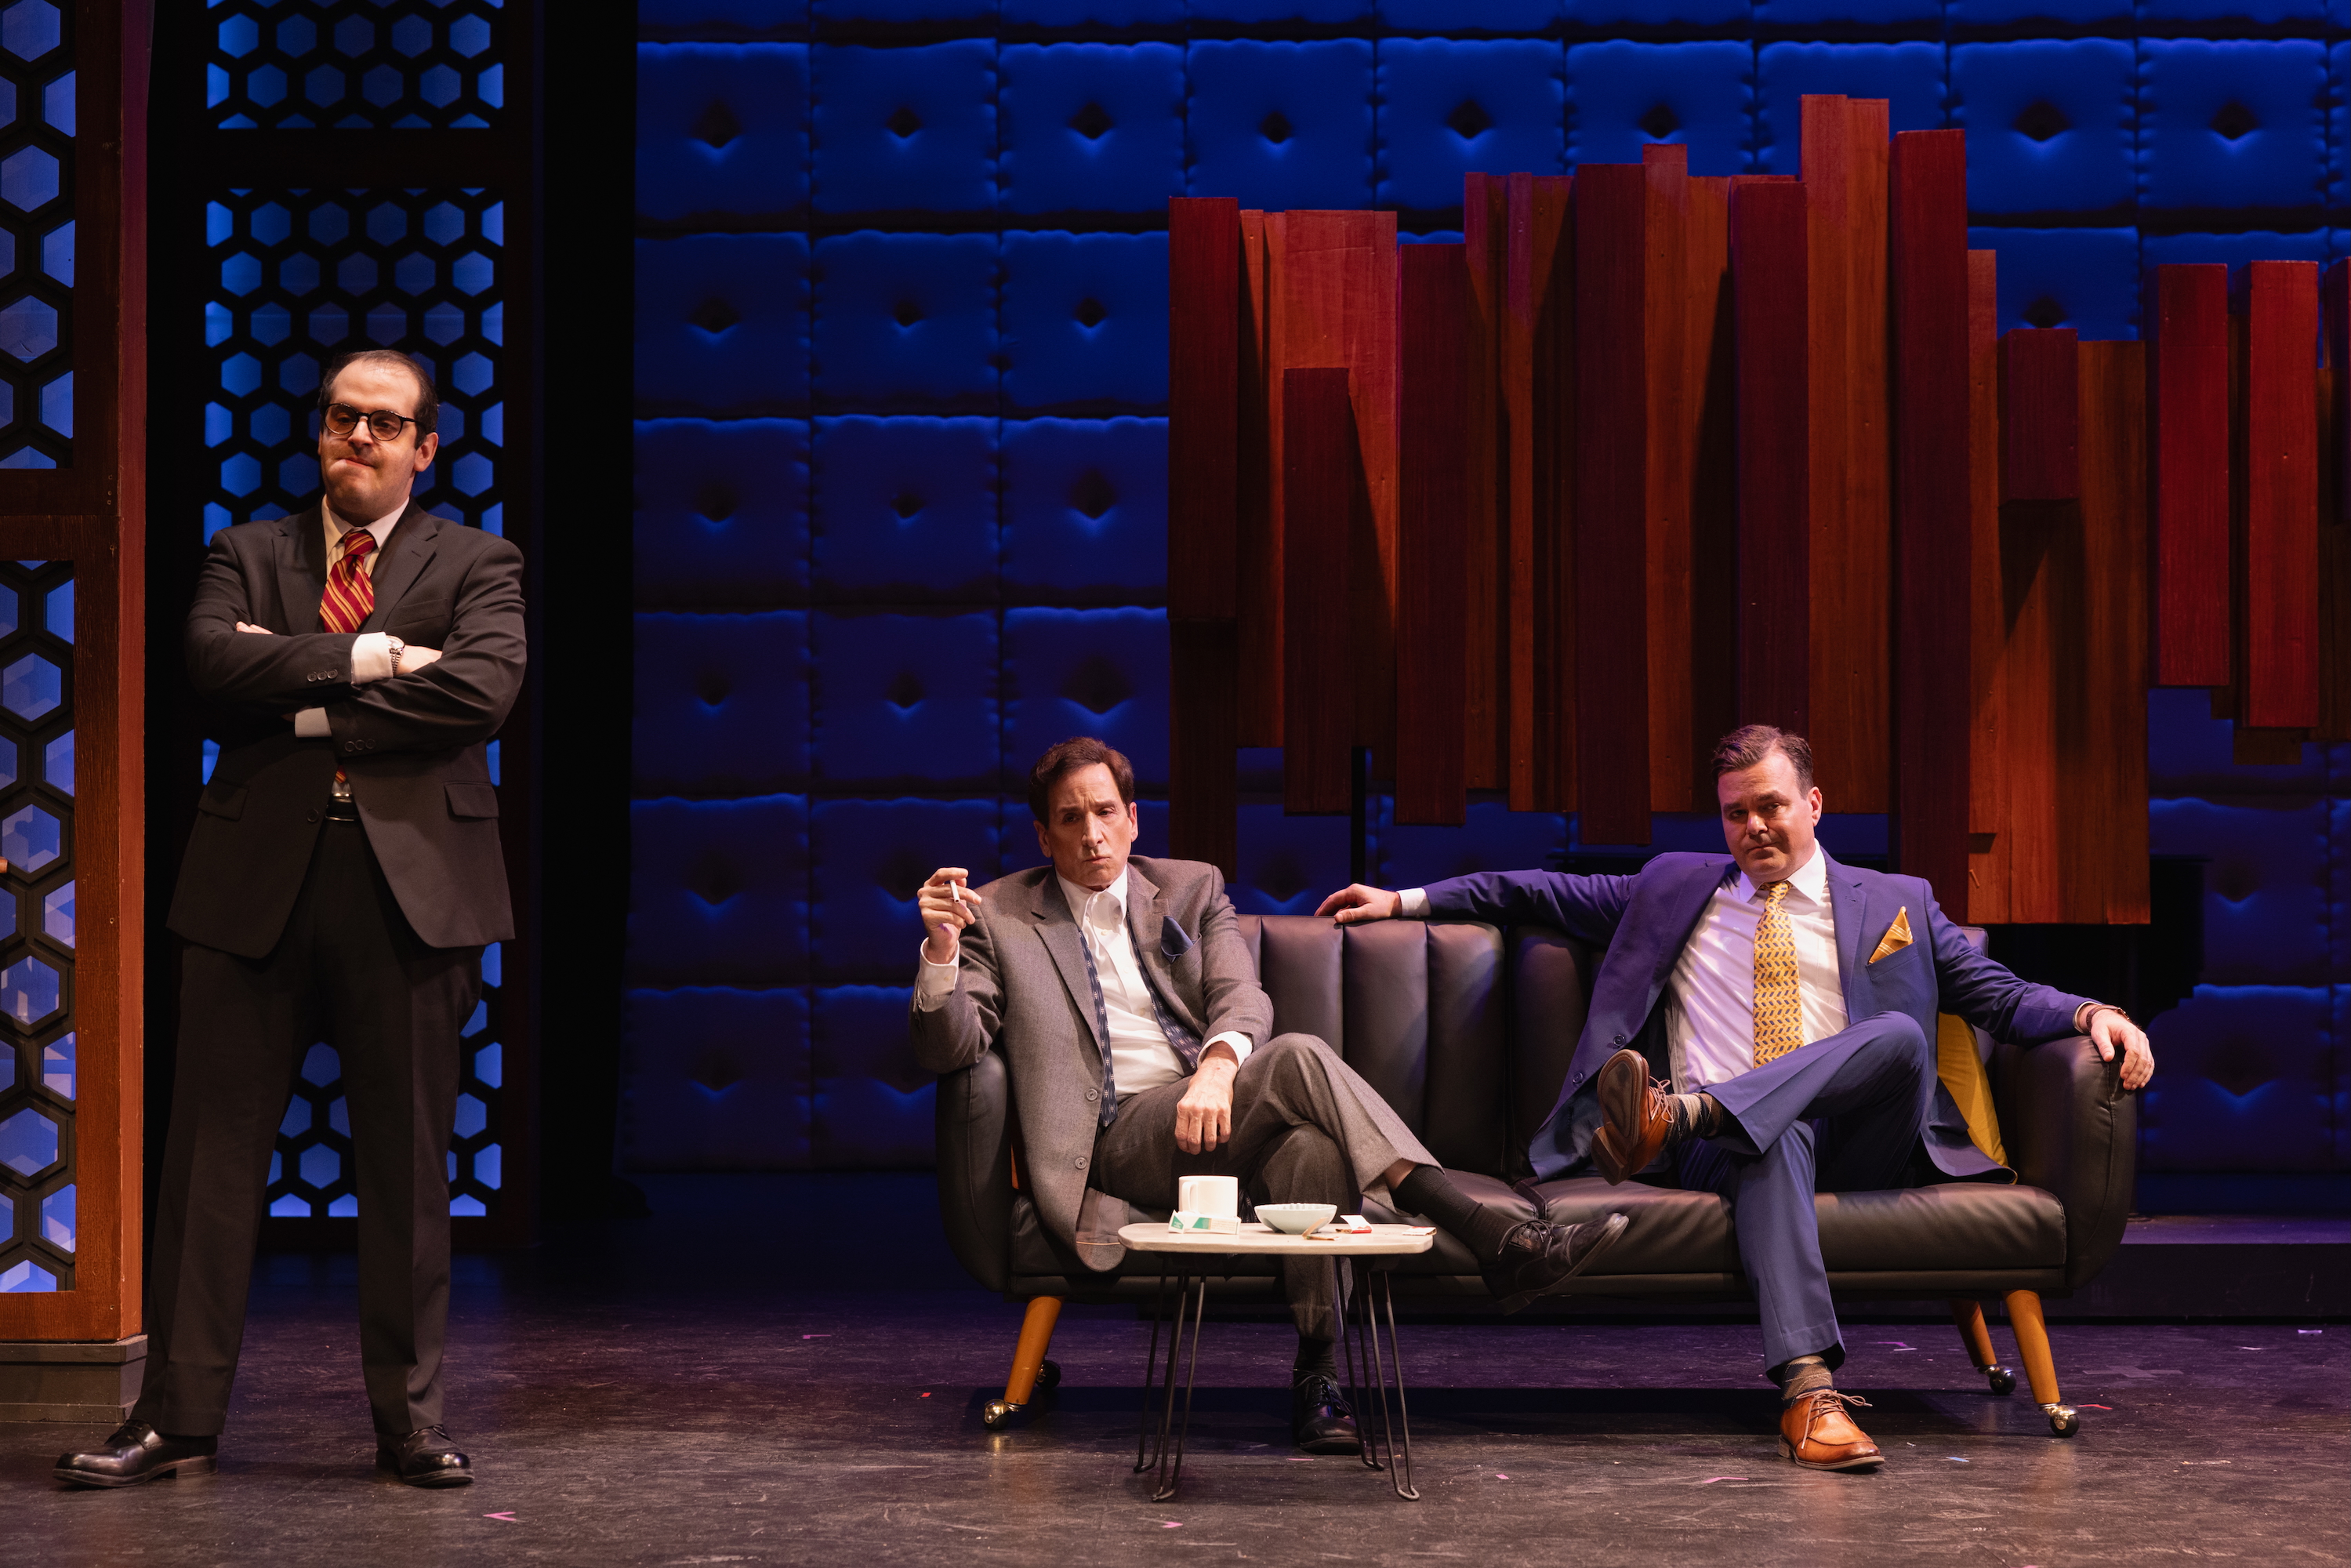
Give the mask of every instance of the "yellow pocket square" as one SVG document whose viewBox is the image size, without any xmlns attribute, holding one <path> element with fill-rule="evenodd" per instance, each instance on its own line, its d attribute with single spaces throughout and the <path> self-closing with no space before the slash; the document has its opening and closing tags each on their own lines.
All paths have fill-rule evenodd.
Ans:
<svg viewBox="0 0 2351 1568">
<path fill-rule="evenodd" d="M 1879 942 L 1867 961 L 1872 964 L 1911 945 L 1913 937 L 1907 917 L 1907 906 L 1899 909 L 1894 921 Z"/>
</svg>

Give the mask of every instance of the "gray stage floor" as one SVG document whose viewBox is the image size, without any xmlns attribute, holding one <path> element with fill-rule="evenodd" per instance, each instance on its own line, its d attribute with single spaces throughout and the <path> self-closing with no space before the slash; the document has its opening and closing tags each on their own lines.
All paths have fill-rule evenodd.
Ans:
<svg viewBox="0 0 2351 1568">
<path fill-rule="evenodd" d="M 464 1260 L 453 1335 L 451 1423 L 483 1475 L 473 1488 L 428 1494 L 372 1479 L 348 1260 L 264 1260 L 240 1388 L 218 1475 L 113 1493 L 59 1490 L 47 1474 L 57 1451 L 100 1429 L 0 1424 L 0 1559 L 15 1568 L 78 1563 L 1009 1563 L 1568 1562 L 1594 1564 L 1928 1563 L 2021 1565 L 2230 1558 L 2252 1564 L 2351 1561 L 2351 1364 L 2345 1324 L 2057 1324 L 2052 1332 L 2068 1398 L 2085 1407 L 2079 1438 L 2055 1440 L 2026 1395 L 1990 1396 L 1944 1324 L 1854 1325 L 1844 1385 L 1874 1402 L 1861 1419 L 1891 1458 L 1876 1476 L 1802 1473 L 1775 1456 L 1772 1401 L 1750 1326 L 1405 1324 L 1421 1503 L 1402 1502 L 1354 1460 L 1293 1456 L 1280 1387 L 1292 1342 L 1275 1323 L 1210 1322 L 1183 1495 L 1160 1505 L 1131 1469 L 1144 1325 L 1123 1312 L 1071 1309 L 1053 1348 L 1067 1381 L 1025 1429 L 987 1434 L 978 1406 L 998 1389 L 1019 1311 L 929 1271 L 926 1238 L 909 1244 L 934 1289 L 813 1290 L 790 1254 L 767 1244 L 697 1265 L 692 1227 L 659 1220 L 569 1237 L 517 1260 Z"/>
</svg>

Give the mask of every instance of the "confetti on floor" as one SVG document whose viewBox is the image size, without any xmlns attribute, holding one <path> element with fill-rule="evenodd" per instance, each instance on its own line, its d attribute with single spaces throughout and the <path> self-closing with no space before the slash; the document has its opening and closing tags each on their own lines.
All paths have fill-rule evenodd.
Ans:
<svg viewBox="0 0 2351 1568">
<path fill-rule="evenodd" d="M 1745 1481 L 1750 1479 L 1743 1476 L 1717 1476 L 1707 1478 L 1698 1484 L 1704 1485 L 1725 1481 Z"/>
</svg>

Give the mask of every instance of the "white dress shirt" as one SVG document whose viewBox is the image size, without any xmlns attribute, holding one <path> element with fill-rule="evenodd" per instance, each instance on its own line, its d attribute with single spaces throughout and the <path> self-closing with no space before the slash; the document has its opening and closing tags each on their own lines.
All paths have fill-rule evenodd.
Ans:
<svg viewBox="0 0 2351 1568">
<path fill-rule="evenodd" d="M 1677 1090 L 1693 1091 L 1721 1082 L 1754 1069 L 1754 943 L 1770 885 L 1758 886 L 1734 866 L 1728 869 L 1674 967 L 1665 995 L 1666 1022 Z M 1834 915 L 1827 890 L 1827 854 L 1815 844 L 1806 861 L 1791 873 L 1782 906 L 1789 921 L 1798 967 L 1801 1042 L 1806 1045 L 1839 1032 L 1847 1026 Z"/>
<path fill-rule="evenodd" d="M 351 685 L 358 685 L 393 675 L 389 635 L 383 632 L 361 632 L 356 637 L 351 653 Z M 359 559 L 359 569 L 371 578 L 393 528 L 409 505 L 405 497 L 393 511 L 365 526 L 365 531 L 374 538 L 374 549 Z M 321 504 L 329 572 L 341 557 L 344 539 L 359 526 L 340 519 L 323 498 Z M 294 723 L 296 736 L 301 738 L 330 738 L 331 730 L 322 706 L 298 710 Z"/>
<path fill-rule="evenodd" d="M 1109 888 L 1094 893 L 1055 874 L 1058 883 L 1093 958 L 1108 1022 L 1114 1087 L 1121 1098 L 1188 1076 L 1189 1071 L 1163 1030 L 1133 943 L 1126 910 L 1129 874 L 1124 870 Z M 922 954 L 914 1002 L 922 1011 L 935 1010 L 952 991 L 959 964 L 958 958 L 939 965 Z M 1238 1031 L 1224 1031 L 1203 1042 L 1202 1050 L 1220 1042 L 1230 1045 L 1238 1061 L 1246 1061 L 1254 1043 Z"/>
<path fill-rule="evenodd" d="M 1756 885 L 1733 863 L 1710 900 L 1670 975 L 1664 998 L 1668 1045 L 1677 1091 L 1688 1092 L 1725 1082 L 1753 1069 L 1753 948 L 1768 888 Z M 1783 902 L 1797 956 L 1802 1042 L 1807 1044 L 1837 1033 L 1847 1026 L 1834 915 L 1827 887 L 1828 855 L 1816 843 L 1805 862 L 1792 873 Z M 1425 919 L 1428 908 L 1425 889 L 1410 889 L 1400 894 L 1400 915 Z"/>
</svg>

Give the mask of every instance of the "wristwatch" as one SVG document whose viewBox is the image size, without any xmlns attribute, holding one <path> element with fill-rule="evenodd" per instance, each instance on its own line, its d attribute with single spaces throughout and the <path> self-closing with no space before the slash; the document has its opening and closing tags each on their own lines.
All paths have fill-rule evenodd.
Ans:
<svg viewBox="0 0 2351 1568">
<path fill-rule="evenodd" d="M 404 642 L 397 636 L 387 636 L 387 644 L 391 664 L 392 675 L 396 676 L 400 674 L 400 662 L 405 651 Z"/>
</svg>

